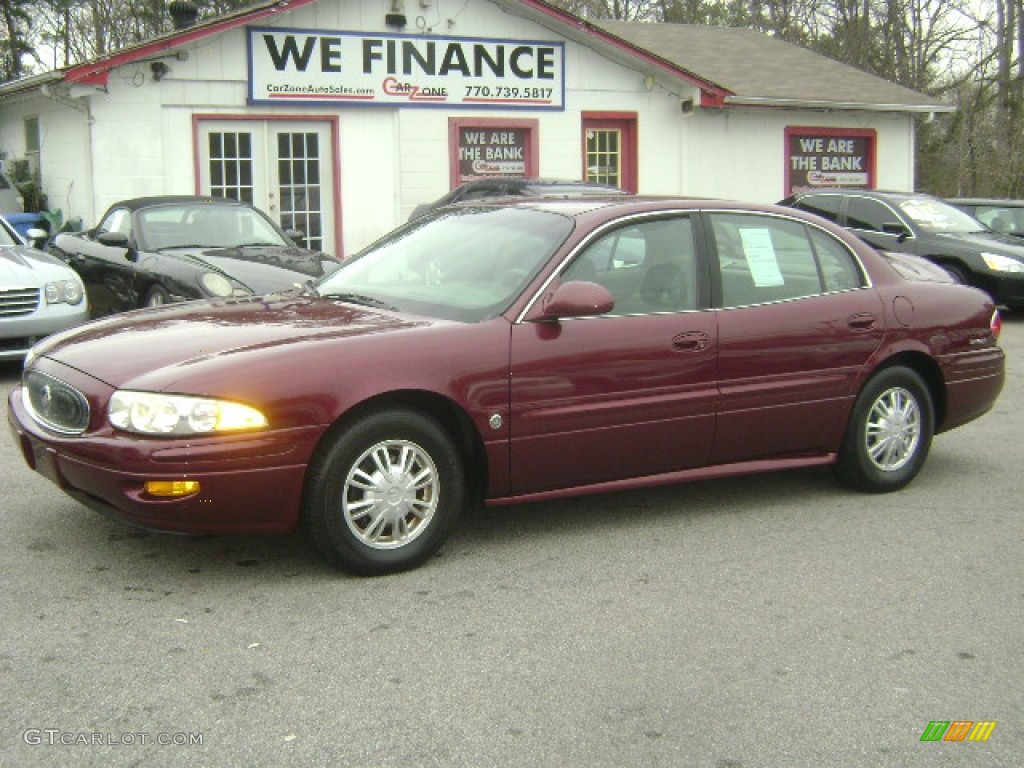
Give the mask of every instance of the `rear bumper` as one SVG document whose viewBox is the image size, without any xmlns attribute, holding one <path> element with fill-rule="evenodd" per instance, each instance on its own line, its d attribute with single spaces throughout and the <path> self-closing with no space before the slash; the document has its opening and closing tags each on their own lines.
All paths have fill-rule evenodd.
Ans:
<svg viewBox="0 0 1024 768">
<path fill-rule="evenodd" d="M 21 386 L 10 392 L 7 422 L 27 464 L 68 494 L 90 508 L 147 529 L 183 533 L 288 533 L 297 525 L 308 461 L 324 428 L 314 427 L 204 439 L 150 439 L 118 434 L 64 438 L 46 432 L 33 421 L 22 404 Z M 169 499 L 151 496 L 143 488 L 147 480 L 198 480 L 201 491 L 189 496 Z"/>
<path fill-rule="evenodd" d="M 1004 273 L 993 273 L 989 278 L 989 291 L 996 303 L 1013 307 L 1024 307 L 1024 274 L 1008 275 Z"/>
<path fill-rule="evenodd" d="M 1005 354 L 999 346 L 992 346 L 969 353 L 961 353 L 944 357 L 940 361 L 946 383 L 946 401 L 945 418 L 937 431 L 944 432 L 976 419 L 991 409 L 1005 385 Z"/>
</svg>

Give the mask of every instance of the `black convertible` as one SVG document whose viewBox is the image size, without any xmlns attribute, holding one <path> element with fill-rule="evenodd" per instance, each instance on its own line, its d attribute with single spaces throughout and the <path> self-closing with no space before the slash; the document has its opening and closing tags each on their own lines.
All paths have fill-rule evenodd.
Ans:
<svg viewBox="0 0 1024 768">
<path fill-rule="evenodd" d="M 263 294 L 300 285 L 334 270 L 341 262 L 334 257 L 299 247 L 295 241 L 303 233 L 283 230 L 259 209 L 230 199 L 188 196 L 141 197 L 113 204 L 95 228 L 81 233 L 59 233 L 48 249 L 69 264 L 83 279 L 90 305 L 90 317 L 98 317 L 122 311 L 190 299 Z"/>
</svg>

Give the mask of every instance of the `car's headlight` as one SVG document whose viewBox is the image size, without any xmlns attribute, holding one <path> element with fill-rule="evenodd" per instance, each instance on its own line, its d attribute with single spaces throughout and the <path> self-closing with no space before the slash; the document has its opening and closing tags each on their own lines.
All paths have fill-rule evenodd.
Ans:
<svg viewBox="0 0 1024 768">
<path fill-rule="evenodd" d="M 995 254 L 983 252 L 981 256 L 988 268 L 994 271 L 1018 273 L 1024 272 L 1024 262 L 1011 257 Z"/>
<path fill-rule="evenodd" d="M 231 296 L 234 291 L 234 287 L 231 282 L 224 276 L 218 273 L 212 272 L 203 272 L 200 277 L 200 282 L 204 290 L 212 296 L 222 298 Z"/>
<path fill-rule="evenodd" d="M 109 404 L 108 417 L 112 426 L 119 429 L 149 435 L 196 435 L 230 431 L 258 429 L 268 426 L 267 418 L 256 409 L 240 403 L 208 398 L 124 390 L 114 392 Z"/>
<path fill-rule="evenodd" d="M 70 305 L 77 305 L 83 300 L 83 291 L 80 285 L 76 281 L 70 280 L 59 280 L 46 283 L 44 287 L 44 292 L 47 303 L 51 304 L 66 303 Z"/>
</svg>

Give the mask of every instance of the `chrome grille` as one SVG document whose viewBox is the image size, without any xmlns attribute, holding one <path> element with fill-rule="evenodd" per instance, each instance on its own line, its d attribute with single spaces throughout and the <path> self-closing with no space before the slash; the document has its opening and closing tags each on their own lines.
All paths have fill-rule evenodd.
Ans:
<svg viewBox="0 0 1024 768">
<path fill-rule="evenodd" d="M 90 411 L 88 401 L 77 389 L 62 381 L 46 374 L 34 370 L 25 372 L 23 379 L 23 402 L 34 419 L 47 428 L 63 434 L 81 434 L 88 426 Z"/>
<path fill-rule="evenodd" d="M 0 291 L 0 317 L 16 316 L 29 314 L 35 311 L 39 305 L 40 291 L 36 288 L 29 288 L 25 289 L 14 289 Z"/>
</svg>

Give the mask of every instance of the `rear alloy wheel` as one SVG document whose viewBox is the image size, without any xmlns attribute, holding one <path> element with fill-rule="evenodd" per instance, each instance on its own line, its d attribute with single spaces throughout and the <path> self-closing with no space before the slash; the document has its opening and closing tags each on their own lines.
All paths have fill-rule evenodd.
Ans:
<svg viewBox="0 0 1024 768">
<path fill-rule="evenodd" d="M 464 497 L 464 477 L 461 459 L 444 430 L 430 417 L 407 411 L 382 411 L 366 417 L 346 429 L 321 449 L 311 466 L 307 481 L 303 512 L 303 526 L 324 559 L 340 569 L 360 575 L 379 575 L 411 569 L 423 563 L 440 548 L 460 515 Z"/>
<path fill-rule="evenodd" d="M 934 413 L 931 395 L 925 383 L 917 373 L 905 367 L 893 367 L 881 371 L 869 380 L 857 398 L 840 451 L 836 469 L 841 479 L 857 489 L 872 492 L 888 492 L 904 487 L 917 475 L 926 460 L 934 432 Z"/>
<path fill-rule="evenodd" d="M 152 307 L 161 306 L 170 303 L 171 299 L 169 293 L 161 285 L 155 285 L 149 289 L 144 303 L 146 307 Z"/>
</svg>

